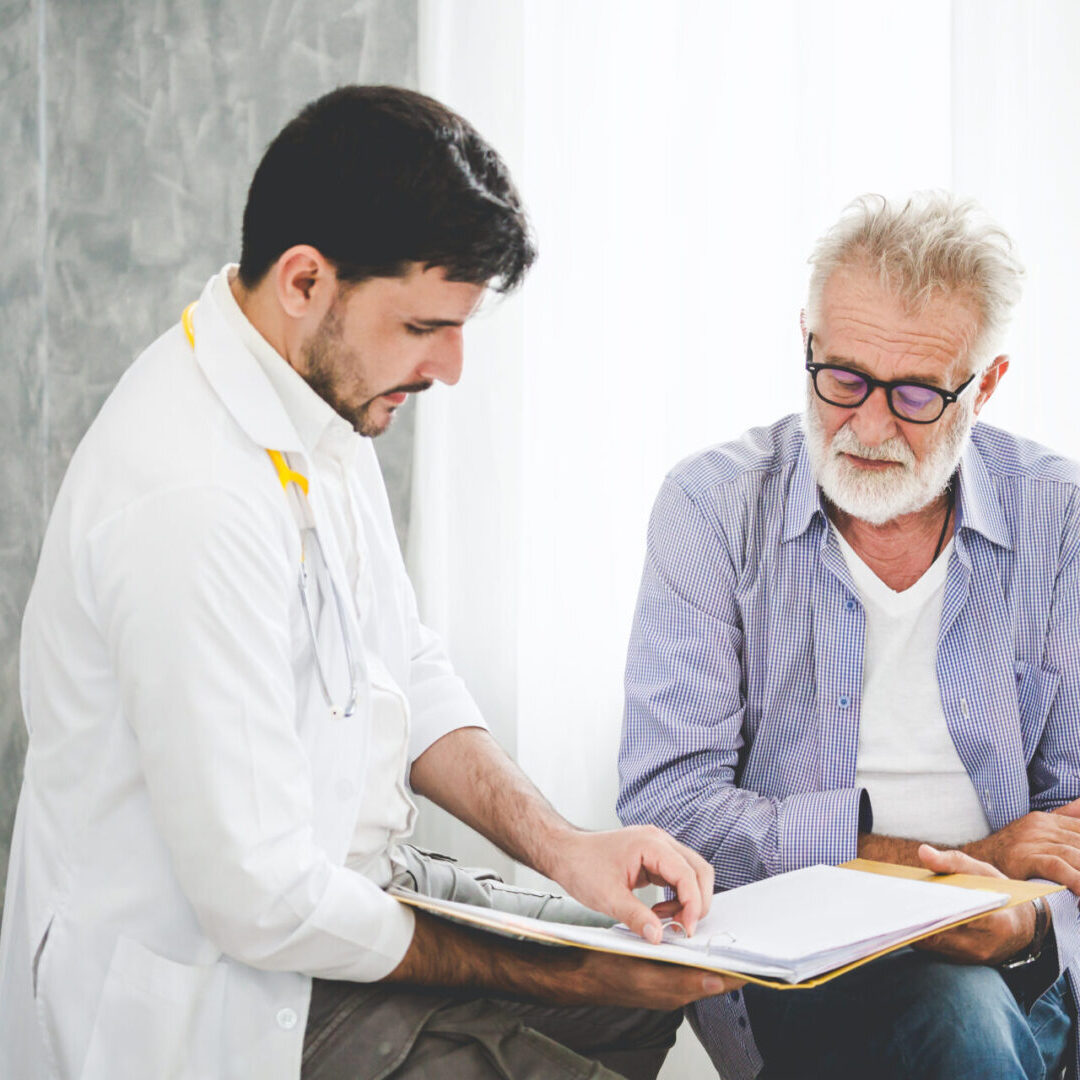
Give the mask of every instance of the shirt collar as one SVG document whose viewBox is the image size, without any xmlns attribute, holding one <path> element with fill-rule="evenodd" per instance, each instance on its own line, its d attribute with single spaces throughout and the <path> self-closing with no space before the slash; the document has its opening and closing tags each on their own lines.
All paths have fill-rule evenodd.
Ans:
<svg viewBox="0 0 1080 1080">
<path fill-rule="evenodd" d="M 244 314 L 229 287 L 236 271 L 236 264 L 229 264 L 212 280 L 209 287 L 214 301 L 227 325 L 257 362 L 273 388 L 305 451 L 310 457 L 328 429 L 347 428 L 349 434 L 353 434 L 351 426 L 326 402 L 322 399 L 267 340 L 260 333 Z"/>
<path fill-rule="evenodd" d="M 194 359 L 209 383 L 242 430 L 258 446 L 288 453 L 302 451 L 302 445 L 292 423 L 271 383 L 254 357 L 225 318 L 215 294 L 215 283 L 224 272 L 208 281 L 192 314 Z"/>
<path fill-rule="evenodd" d="M 974 441 L 969 438 L 959 464 L 956 503 L 957 529 L 963 528 L 979 532 L 990 542 L 1011 551 L 1013 544 L 1004 510 L 997 496 L 995 485 Z"/>
<path fill-rule="evenodd" d="M 962 455 L 957 474 L 956 511 L 957 530 L 964 528 L 979 532 L 994 544 L 1011 550 L 1012 543 L 1004 512 L 995 495 L 995 489 L 988 471 L 973 441 L 969 439 Z M 800 435 L 794 467 L 790 476 L 785 504 L 782 540 L 785 542 L 801 535 L 808 529 L 816 514 L 827 520 L 819 488 L 813 473 L 804 435 Z"/>
<path fill-rule="evenodd" d="M 782 541 L 786 542 L 803 534 L 809 527 L 815 516 L 820 513 L 822 520 L 826 520 L 820 492 L 810 462 L 804 435 L 800 432 L 795 463 L 789 478 L 784 510 Z"/>
</svg>

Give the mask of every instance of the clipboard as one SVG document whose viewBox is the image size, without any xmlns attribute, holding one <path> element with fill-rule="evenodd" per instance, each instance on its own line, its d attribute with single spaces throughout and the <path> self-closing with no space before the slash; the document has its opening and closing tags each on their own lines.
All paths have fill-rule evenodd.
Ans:
<svg viewBox="0 0 1080 1080">
<path fill-rule="evenodd" d="M 831 969 L 795 982 L 781 975 L 749 972 L 711 962 L 706 954 L 674 944 L 653 945 L 626 931 L 602 930 L 511 916 L 493 909 L 441 900 L 402 890 L 389 890 L 389 894 L 402 903 L 433 915 L 499 935 L 552 946 L 582 948 L 698 968 L 776 989 L 794 990 L 817 987 L 874 960 L 938 933 L 974 921 L 995 910 L 1002 910 L 1063 890 L 1062 886 L 1035 881 L 1018 881 L 959 874 L 938 876 L 928 869 L 858 859 L 842 864 L 841 869 L 935 885 L 1002 894 L 1007 898 L 996 906 L 904 937 Z"/>
</svg>

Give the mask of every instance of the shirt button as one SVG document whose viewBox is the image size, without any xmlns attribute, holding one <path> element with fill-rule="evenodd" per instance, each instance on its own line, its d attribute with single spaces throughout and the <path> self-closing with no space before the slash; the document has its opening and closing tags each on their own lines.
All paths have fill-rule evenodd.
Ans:
<svg viewBox="0 0 1080 1080">
<path fill-rule="evenodd" d="M 290 1030 L 294 1028 L 298 1021 L 298 1014 L 291 1008 L 286 1007 L 279 1010 L 276 1016 L 276 1020 L 279 1027 L 284 1030 Z"/>
<path fill-rule="evenodd" d="M 849 597 L 845 602 L 844 606 L 846 610 L 850 612 L 855 610 L 856 604 L 854 600 Z"/>
<path fill-rule="evenodd" d="M 739 1016 L 737 1021 L 740 1028 L 745 1029 L 747 1026 L 747 1020 L 745 1016 Z"/>
<path fill-rule="evenodd" d="M 840 708 L 845 709 L 850 705 L 850 698 L 846 695 L 841 695 L 838 699 L 838 704 Z"/>
<path fill-rule="evenodd" d="M 378 1044 L 377 1050 L 380 1056 L 388 1056 L 394 1051 L 395 1047 L 393 1043 L 388 1041 L 383 1041 Z"/>
</svg>

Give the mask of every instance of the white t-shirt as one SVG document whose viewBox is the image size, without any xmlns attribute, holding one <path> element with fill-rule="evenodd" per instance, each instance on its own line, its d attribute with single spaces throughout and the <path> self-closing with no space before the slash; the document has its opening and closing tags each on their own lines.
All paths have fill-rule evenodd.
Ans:
<svg viewBox="0 0 1080 1080">
<path fill-rule="evenodd" d="M 937 646 L 951 542 L 919 580 L 902 592 L 893 591 L 865 564 L 839 532 L 834 530 L 866 615 L 863 684 L 855 783 L 869 792 L 875 833 L 956 846 L 989 835 L 990 827 L 975 789 L 950 736 L 941 703 L 936 668 Z"/>
</svg>

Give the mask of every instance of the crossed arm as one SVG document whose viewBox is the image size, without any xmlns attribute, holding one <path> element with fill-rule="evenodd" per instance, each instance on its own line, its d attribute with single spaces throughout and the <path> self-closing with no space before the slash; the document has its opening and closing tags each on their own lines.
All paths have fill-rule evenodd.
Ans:
<svg viewBox="0 0 1080 1080">
<path fill-rule="evenodd" d="M 1042 878 L 1064 885 L 1074 894 L 1080 896 L 1080 799 L 1050 812 L 1032 811 L 981 840 L 970 842 L 957 851 L 937 851 L 916 841 L 874 834 L 862 834 L 857 849 L 861 857 L 908 865 L 925 865 L 939 873 L 966 872 L 1019 879 Z M 1035 912 L 1029 904 L 996 912 L 977 921 L 927 940 L 924 947 L 959 962 L 996 964 L 1026 948 L 1035 934 Z"/>
</svg>

